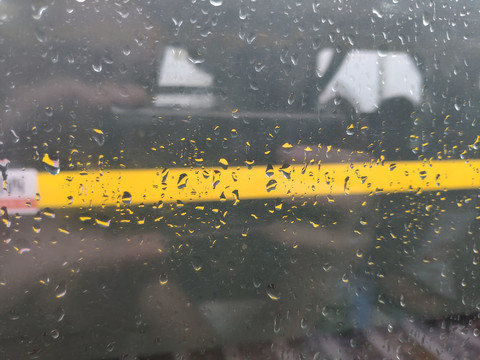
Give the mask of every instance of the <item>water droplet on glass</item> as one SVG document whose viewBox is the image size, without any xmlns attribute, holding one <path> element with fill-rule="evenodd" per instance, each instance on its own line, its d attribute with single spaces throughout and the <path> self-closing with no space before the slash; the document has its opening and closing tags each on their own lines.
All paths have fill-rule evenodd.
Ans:
<svg viewBox="0 0 480 360">
<path fill-rule="evenodd" d="M 241 20 L 245 20 L 247 18 L 248 14 L 248 9 L 246 5 L 242 4 L 239 9 L 239 17 Z"/>
<path fill-rule="evenodd" d="M 271 300 L 278 301 L 280 298 L 280 294 L 276 288 L 277 287 L 273 284 L 269 284 L 267 288 L 266 293 Z"/>
<path fill-rule="evenodd" d="M 98 73 L 102 71 L 102 67 L 103 68 L 101 63 L 100 62 L 97 64 L 92 64 L 92 69 L 96 72 Z"/>
<path fill-rule="evenodd" d="M 295 100 L 294 97 L 294 93 L 290 93 L 287 99 L 287 101 L 288 105 L 292 105 L 293 104 Z"/>
<path fill-rule="evenodd" d="M 223 167 L 221 168 L 226 169 L 228 168 L 228 161 L 226 159 L 222 158 L 219 160 L 219 164 Z"/>
<path fill-rule="evenodd" d="M 256 38 L 257 37 L 255 33 L 251 32 L 247 35 L 246 40 L 248 44 L 252 44 Z"/>
<path fill-rule="evenodd" d="M 65 315 L 65 310 L 63 308 L 59 307 L 59 309 L 58 307 L 55 314 L 56 320 L 57 322 L 61 322 L 64 319 Z"/>
<path fill-rule="evenodd" d="M 60 161 L 57 159 L 53 159 L 47 154 L 49 153 L 45 153 L 42 159 L 43 164 L 46 171 L 53 175 L 56 175 L 60 173 Z"/>
<path fill-rule="evenodd" d="M 48 8 L 48 6 L 41 6 L 36 13 L 32 15 L 33 19 L 38 20 L 40 20 L 42 16 Z"/>
<path fill-rule="evenodd" d="M 122 202 L 127 205 L 131 203 L 132 199 L 132 195 L 129 192 L 125 191 L 124 192 L 122 196 Z"/>
<path fill-rule="evenodd" d="M 462 107 L 463 102 L 462 101 L 460 98 L 461 97 L 456 96 L 458 97 L 455 97 L 455 99 L 454 106 L 456 111 L 460 111 Z"/>
<path fill-rule="evenodd" d="M 46 209 L 43 209 L 41 213 L 43 213 L 41 214 L 48 218 L 54 219 L 55 218 L 55 214 L 54 211 L 49 208 L 44 208 Z"/>
<path fill-rule="evenodd" d="M 59 331 L 56 329 L 55 329 L 50 332 L 50 336 L 54 339 L 57 339 L 59 336 Z"/>
<path fill-rule="evenodd" d="M 168 283 L 168 276 L 164 273 L 162 273 L 159 277 L 159 283 L 162 285 L 164 285 Z"/>
<path fill-rule="evenodd" d="M 19 141 L 19 137 L 13 129 L 11 130 L 10 131 L 11 138 L 13 143 L 18 143 Z"/>
<path fill-rule="evenodd" d="M 392 333 L 394 329 L 392 324 L 388 324 L 387 327 L 387 331 L 390 333 Z"/>
<path fill-rule="evenodd" d="M 109 227 L 111 223 L 111 219 L 105 215 L 98 215 L 95 220 L 96 224 L 103 228 L 107 228 Z"/>
<path fill-rule="evenodd" d="M 126 56 L 130 55 L 131 53 L 131 49 L 129 45 L 127 45 L 123 47 L 122 50 L 123 54 Z"/>
<path fill-rule="evenodd" d="M 273 168 L 273 167 L 270 163 L 269 165 L 268 163 L 267 168 L 265 173 L 267 177 L 269 177 L 273 176 L 274 173 Z"/>
<path fill-rule="evenodd" d="M 223 0 L 210 0 L 210 4 L 216 7 L 221 6 L 223 4 Z"/>
<path fill-rule="evenodd" d="M 177 184 L 178 189 L 182 189 L 185 188 L 188 180 L 188 177 L 186 173 L 181 173 L 183 174 L 180 174 Z"/>
<path fill-rule="evenodd" d="M 271 181 L 270 179 L 266 185 L 266 189 L 268 193 L 269 192 L 275 190 L 277 186 L 277 181 L 273 179 L 271 179 Z"/>
<path fill-rule="evenodd" d="M 60 282 L 62 283 L 58 284 L 55 290 L 55 294 L 56 298 L 61 298 L 65 296 L 67 292 L 67 286 L 65 282 Z"/>
<path fill-rule="evenodd" d="M 255 66 L 255 71 L 257 72 L 261 72 L 265 67 L 266 66 L 262 63 L 257 63 Z"/>
<path fill-rule="evenodd" d="M 347 127 L 346 134 L 350 136 L 351 136 L 355 134 L 355 128 L 353 124 L 351 124 Z"/>
<path fill-rule="evenodd" d="M 108 351 L 106 352 L 111 352 L 113 351 L 115 346 L 115 342 L 112 342 L 108 344 L 106 350 Z"/>
<path fill-rule="evenodd" d="M 201 258 L 197 256 L 194 256 L 191 262 L 193 269 L 197 272 L 201 270 L 203 266 L 203 263 Z"/>
<path fill-rule="evenodd" d="M 102 146 L 104 145 L 105 141 L 105 137 L 103 131 L 99 129 L 93 129 L 94 135 L 93 133 L 92 137 L 97 144 L 97 145 Z"/>
</svg>

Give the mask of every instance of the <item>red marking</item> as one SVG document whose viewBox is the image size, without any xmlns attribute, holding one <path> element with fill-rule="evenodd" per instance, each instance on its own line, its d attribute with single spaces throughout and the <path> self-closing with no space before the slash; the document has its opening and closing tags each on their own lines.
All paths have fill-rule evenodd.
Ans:
<svg viewBox="0 0 480 360">
<path fill-rule="evenodd" d="M 19 209 L 26 210 L 33 209 L 37 208 L 37 202 L 36 200 L 32 200 L 19 198 L 1 198 L 0 196 L 0 208 L 2 207 L 6 207 L 8 211 L 8 209 L 15 209 L 15 210 Z"/>
</svg>

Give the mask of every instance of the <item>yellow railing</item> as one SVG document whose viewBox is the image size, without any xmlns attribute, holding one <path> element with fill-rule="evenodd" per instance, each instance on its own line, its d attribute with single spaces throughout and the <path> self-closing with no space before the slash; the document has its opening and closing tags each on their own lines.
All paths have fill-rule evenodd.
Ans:
<svg viewBox="0 0 480 360">
<path fill-rule="evenodd" d="M 426 191 L 442 191 L 480 188 L 480 160 L 436 160 L 434 161 L 369 162 L 341 163 L 321 163 L 270 167 L 257 165 L 250 169 L 246 167 L 231 167 L 185 168 L 126 170 L 66 171 L 56 175 L 41 172 L 38 176 L 38 190 L 40 197 L 37 206 L 54 208 L 65 207 L 112 206 L 123 203 L 136 204 L 150 204 L 160 202 L 200 202 L 226 200 L 237 201 L 253 199 L 312 197 L 318 195 L 378 194 Z"/>
</svg>

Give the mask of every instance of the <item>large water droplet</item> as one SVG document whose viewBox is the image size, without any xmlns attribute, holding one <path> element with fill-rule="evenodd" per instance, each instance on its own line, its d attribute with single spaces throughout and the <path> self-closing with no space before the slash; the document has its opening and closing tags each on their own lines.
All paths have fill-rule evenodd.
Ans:
<svg viewBox="0 0 480 360">
<path fill-rule="evenodd" d="M 203 266 L 203 262 L 201 258 L 197 256 L 196 256 L 192 259 L 191 263 L 194 270 L 198 272 L 199 271 L 201 270 Z"/>
<path fill-rule="evenodd" d="M 108 216 L 104 215 L 98 215 L 95 220 L 96 224 L 103 228 L 107 228 L 109 227 L 111 223 L 111 219 Z"/>
<path fill-rule="evenodd" d="M 10 131 L 11 138 L 13 143 L 18 143 L 19 141 L 19 137 L 13 129 L 11 130 Z"/>
<path fill-rule="evenodd" d="M 51 159 L 47 152 L 45 153 L 42 159 L 43 164 L 46 171 L 53 175 L 55 175 L 59 174 L 60 170 L 60 161 L 57 159 Z"/>
<path fill-rule="evenodd" d="M 132 199 L 132 195 L 129 192 L 125 191 L 122 196 L 122 202 L 127 205 L 131 203 Z"/>
<path fill-rule="evenodd" d="M 269 180 L 266 186 L 267 193 L 268 192 L 275 190 L 277 186 L 277 181 L 273 179 Z"/>
<path fill-rule="evenodd" d="M 219 164 L 223 167 L 221 168 L 226 169 L 228 168 L 228 161 L 226 159 L 222 158 L 219 160 Z"/>
<path fill-rule="evenodd" d="M 275 285 L 273 284 L 269 284 L 267 288 L 266 293 L 271 300 L 278 301 L 280 298 L 280 294 Z"/>
<path fill-rule="evenodd" d="M 67 286 L 65 282 L 62 282 L 58 284 L 55 290 L 55 294 L 56 298 L 61 298 L 65 296 L 67 292 Z"/>
<path fill-rule="evenodd" d="M 217 7 L 222 5 L 223 4 L 223 0 L 210 0 L 210 4 Z"/>
<path fill-rule="evenodd" d="M 57 339 L 59 336 L 60 335 L 58 330 L 56 329 L 55 329 L 50 332 L 50 336 L 54 339 Z"/>
<path fill-rule="evenodd" d="M 163 273 L 159 276 L 159 283 L 162 285 L 166 285 L 168 282 L 168 278 L 167 274 Z"/>
<path fill-rule="evenodd" d="M 179 177 L 177 184 L 178 189 L 182 189 L 185 188 L 188 180 L 188 177 L 186 173 L 182 173 Z"/>
<path fill-rule="evenodd" d="M 96 64 L 92 64 L 92 69 L 96 72 L 98 73 L 101 72 L 103 67 L 101 63 L 100 62 Z"/>
<path fill-rule="evenodd" d="M 96 143 L 100 146 L 103 146 L 105 142 L 105 137 L 103 131 L 99 129 L 95 129 L 93 130 L 94 134 L 93 133 L 92 137 Z"/>
</svg>

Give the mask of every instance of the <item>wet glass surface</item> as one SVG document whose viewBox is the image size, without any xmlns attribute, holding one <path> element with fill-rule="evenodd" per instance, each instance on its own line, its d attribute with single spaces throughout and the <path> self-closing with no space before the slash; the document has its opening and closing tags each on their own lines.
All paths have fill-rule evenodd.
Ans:
<svg viewBox="0 0 480 360">
<path fill-rule="evenodd" d="M 209 0 L 151 1 L 37 0 L 25 2 L 0 0 L 0 126 L 0 167 L 3 183 L 0 192 L 0 357 L 6 359 L 399 359 L 474 358 L 480 350 L 479 244 L 480 130 L 478 122 L 480 69 L 477 63 L 480 6 L 474 1 L 401 1 Z"/>
</svg>

